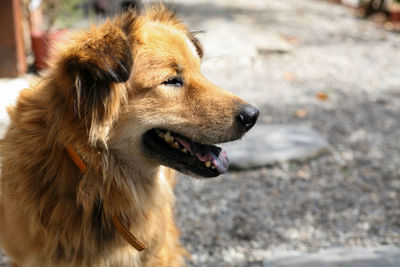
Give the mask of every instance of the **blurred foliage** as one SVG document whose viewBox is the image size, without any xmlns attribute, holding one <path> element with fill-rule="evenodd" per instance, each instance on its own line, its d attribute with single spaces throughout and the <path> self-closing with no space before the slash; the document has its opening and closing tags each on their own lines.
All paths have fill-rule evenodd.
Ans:
<svg viewBox="0 0 400 267">
<path fill-rule="evenodd" d="M 84 4 L 88 2 L 87 0 L 40 0 L 40 7 L 42 11 L 44 19 L 44 23 L 43 27 L 47 30 L 66 28 L 74 27 L 75 24 L 83 18 L 83 8 Z M 33 0 L 21 0 L 21 3 L 24 8 L 24 13 L 27 14 L 30 6 Z"/>
<path fill-rule="evenodd" d="M 62 0 L 64 1 L 56 0 L 42 0 L 42 10 L 44 15 L 47 19 L 48 29 L 59 28 L 68 28 L 73 27 L 74 24 L 83 17 L 83 13 L 82 6 L 85 1 L 81 0 Z"/>
</svg>

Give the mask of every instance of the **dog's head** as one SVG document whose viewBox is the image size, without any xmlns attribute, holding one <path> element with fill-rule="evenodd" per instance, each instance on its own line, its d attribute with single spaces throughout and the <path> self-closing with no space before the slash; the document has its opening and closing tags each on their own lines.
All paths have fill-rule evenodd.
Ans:
<svg viewBox="0 0 400 267">
<path fill-rule="evenodd" d="M 162 164 L 187 174 L 204 177 L 214 177 L 226 172 L 228 167 L 228 159 L 225 151 L 213 144 L 231 141 L 241 137 L 257 122 L 258 110 L 237 97 L 219 88 L 210 82 L 201 74 L 200 67 L 203 50 L 198 40 L 173 14 L 160 5 L 147 11 L 145 15 L 126 14 L 108 23 L 97 31 L 96 36 L 104 36 L 92 44 L 90 40 L 86 41 L 88 50 L 95 50 L 84 57 L 77 52 L 78 58 L 69 56 L 63 59 L 68 73 L 73 77 L 76 90 L 74 104 L 78 114 L 83 112 L 83 116 L 90 116 L 91 132 L 100 127 L 108 129 L 99 132 L 111 150 L 125 160 L 140 160 L 149 164 Z"/>
</svg>

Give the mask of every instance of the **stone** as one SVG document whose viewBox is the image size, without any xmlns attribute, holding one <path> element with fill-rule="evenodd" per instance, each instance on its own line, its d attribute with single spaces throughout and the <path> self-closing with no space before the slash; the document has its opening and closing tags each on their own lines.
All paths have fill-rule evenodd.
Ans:
<svg viewBox="0 0 400 267">
<path fill-rule="evenodd" d="M 270 258 L 263 261 L 263 267 L 341 267 L 395 267 L 400 266 L 400 249 L 393 246 L 379 246 L 381 247 L 370 248 L 350 247 L 352 248 L 343 247 L 328 249 L 315 253 L 308 254 L 296 252 L 297 253 L 281 253 L 277 255 L 272 254 Z"/>
<path fill-rule="evenodd" d="M 228 143 L 223 145 L 227 152 L 229 157 L 231 169 L 245 169 L 259 167 L 292 160 L 302 161 L 319 155 L 330 150 L 329 144 L 326 138 L 313 129 L 304 125 L 280 124 L 258 124 L 239 141 Z"/>
</svg>

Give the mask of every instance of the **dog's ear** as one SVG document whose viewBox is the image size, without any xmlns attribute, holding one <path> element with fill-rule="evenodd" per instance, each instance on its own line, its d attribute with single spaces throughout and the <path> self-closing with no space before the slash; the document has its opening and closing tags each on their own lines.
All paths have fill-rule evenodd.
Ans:
<svg viewBox="0 0 400 267">
<path fill-rule="evenodd" d="M 197 35 L 201 33 L 205 33 L 202 31 L 195 31 L 188 33 L 188 36 L 191 42 L 192 42 L 196 49 L 196 51 L 199 57 L 202 59 L 204 55 L 204 51 L 202 46 L 199 40 L 196 36 Z"/>
<path fill-rule="evenodd" d="M 67 47 L 63 54 L 61 59 L 57 63 L 63 70 L 69 78 L 71 82 L 73 98 L 73 105 L 74 111 L 77 117 L 83 119 L 92 126 L 102 124 L 114 117 L 126 93 L 121 91 L 119 84 L 128 81 L 131 75 L 133 66 L 133 38 L 132 29 L 135 18 L 134 12 L 128 12 L 111 21 L 107 21 L 103 26 L 90 29 L 87 33 L 78 36 L 71 45 Z"/>
</svg>

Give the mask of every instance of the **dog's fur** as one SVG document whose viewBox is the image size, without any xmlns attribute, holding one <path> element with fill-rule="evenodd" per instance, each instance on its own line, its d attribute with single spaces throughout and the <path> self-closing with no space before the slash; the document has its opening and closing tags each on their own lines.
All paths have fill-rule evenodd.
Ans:
<svg viewBox="0 0 400 267">
<path fill-rule="evenodd" d="M 142 152 L 142 135 L 151 128 L 162 127 L 189 137 L 196 142 L 210 144 L 228 141 L 239 138 L 243 133 L 238 133 L 235 124 L 238 108 L 245 102 L 208 82 L 200 72 L 200 64 L 203 51 L 198 41 L 176 17 L 162 6 L 151 7 L 145 14 L 139 15 L 130 10 L 103 25 L 78 34 L 67 44 L 56 50 L 48 71 L 40 81 L 30 89 L 22 91 L 15 106 L 9 109 L 10 124 L 1 145 L 2 166 L 0 204 L 0 237 L 1 245 L 15 266 L 183 266 L 186 253 L 179 243 L 179 234 L 175 226 L 173 216 L 173 171 Z M 139 252 L 129 245 L 113 227 L 111 217 L 114 213 L 118 215 L 138 239 L 146 243 L 147 247 L 143 252 Z M 71 145 L 82 158 L 88 168 L 87 173 L 83 175 L 63 148 L 67 144 Z M 183 75 L 186 83 L 181 89 L 163 84 L 170 76 Z"/>
</svg>

